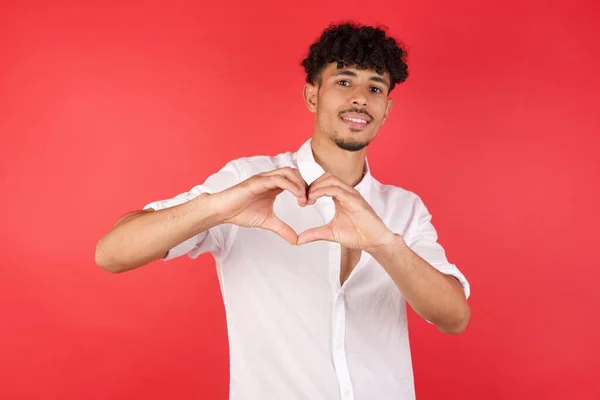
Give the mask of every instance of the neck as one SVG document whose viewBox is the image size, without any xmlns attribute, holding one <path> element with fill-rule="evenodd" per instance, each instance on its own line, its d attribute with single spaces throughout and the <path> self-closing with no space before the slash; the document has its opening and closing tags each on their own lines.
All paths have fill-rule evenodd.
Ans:
<svg viewBox="0 0 600 400">
<path fill-rule="evenodd" d="M 366 146 L 364 149 L 354 152 L 341 149 L 331 140 L 318 138 L 317 136 L 313 136 L 311 143 L 312 150 L 315 160 L 325 171 L 333 174 L 352 187 L 356 186 L 362 179 L 364 175 L 365 168 Z"/>
</svg>

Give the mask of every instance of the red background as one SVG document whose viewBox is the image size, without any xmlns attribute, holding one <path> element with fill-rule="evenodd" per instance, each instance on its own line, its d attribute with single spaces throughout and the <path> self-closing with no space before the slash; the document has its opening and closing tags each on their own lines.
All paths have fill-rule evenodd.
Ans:
<svg viewBox="0 0 600 400">
<path fill-rule="evenodd" d="M 383 23 L 409 47 L 410 79 L 392 94 L 398 103 L 368 154 L 376 178 L 419 193 L 429 207 L 448 257 L 462 269 L 472 283 L 472 321 L 462 336 L 444 335 L 410 312 L 410 328 L 418 399 L 597 399 L 600 367 L 598 233 L 600 121 L 599 2 L 427 1 L 264 1 L 258 2 L 48 2 L 4 1 L 0 7 L 0 253 L 0 399 L 226 399 L 228 391 L 228 353 L 225 318 L 212 256 L 156 263 L 121 275 L 111 275 L 93 264 L 96 240 L 124 213 L 191 188 L 234 157 L 294 150 L 311 134 L 312 120 L 301 99 L 304 76 L 299 64 L 309 45 L 328 23 L 350 18 L 369 24 Z"/>
</svg>

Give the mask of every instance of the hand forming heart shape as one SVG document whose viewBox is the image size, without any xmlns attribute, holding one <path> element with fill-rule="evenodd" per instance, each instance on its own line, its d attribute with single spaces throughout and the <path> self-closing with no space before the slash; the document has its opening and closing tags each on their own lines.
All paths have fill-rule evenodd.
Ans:
<svg viewBox="0 0 600 400">
<path fill-rule="evenodd" d="M 293 245 L 300 245 L 321 240 L 336 242 L 347 248 L 372 251 L 388 244 L 394 239 L 394 235 L 357 190 L 330 173 L 325 173 L 308 186 L 296 168 L 285 167 L 256 175 L 218 194 L 217 208 L 224 222 L 246 227 L 257 227 L 273 231 Z M 273 204 L 277 196 L 286 189 L 296 197 L 301 207 L 314 205 L 319 198 L 326 196 L 331 197 L 335 205 L 335 214 L 331 221 L 324 225 L 306 230 L 298 235 L 291 227 L 279 219 L 273 212 Z"/>
</svg>

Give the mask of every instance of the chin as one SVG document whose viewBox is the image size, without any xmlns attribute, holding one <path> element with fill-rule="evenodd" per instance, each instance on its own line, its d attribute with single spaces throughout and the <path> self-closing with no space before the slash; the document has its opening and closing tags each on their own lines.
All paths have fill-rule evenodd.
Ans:
<svg viewBox="0 0 600 400">
<path fill-rule="evenodd" d="M 355 138 L 334 137 L 334 141 L 337 146 L 342 149 L 353 152 L 359 151 L 368 146 L 370 141 L 366 140 L 363 140 Z"/>
</svg>

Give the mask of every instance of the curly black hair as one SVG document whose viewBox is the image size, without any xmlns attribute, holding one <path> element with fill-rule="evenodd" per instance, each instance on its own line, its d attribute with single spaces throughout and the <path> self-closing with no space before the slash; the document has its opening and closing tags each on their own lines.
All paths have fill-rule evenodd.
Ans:
<svg viewBox="0 0 600 400">
<path fill-rule="evenodd" d="M 323 31 L 319 39 L 310 46 L 308 55 L 301 63 L 306 73 L 306 82 L 313 84 L 320 81 L 322 69 L 330 63 L 337 62 L 339 68 L 354 66 L 359 69 L 372 69 L 381 74 L 386 70 L 390 75 L 390 92 L 396 84 L 404 82 L 408 76 L 408 68 L 406 62 L 407 51 L 393 38 L 386 36 L 385 30 L 379 27 L 365 26 L 351 22 L 346 22 L 336 25 L 331 25 Z"/>
</svg>

